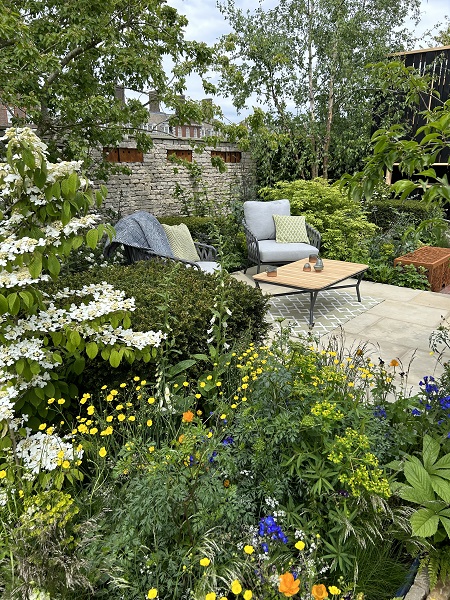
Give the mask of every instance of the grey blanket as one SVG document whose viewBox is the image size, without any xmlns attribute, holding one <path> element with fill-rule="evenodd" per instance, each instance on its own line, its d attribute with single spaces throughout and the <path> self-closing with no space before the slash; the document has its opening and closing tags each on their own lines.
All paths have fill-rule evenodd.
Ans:
<svg viewBox="0 0 450 600">
<path fill-rule="evenodd" d="M 158 255 L 173 258 L 174 256 L 169 244 L 166 234 L 162 226 L 156 218 L 148 212 L 142 210 L 136 212 L 121 219 L 115 224 L 115 235 L 111 242 L 107 239 L 103 252 L 106 257 L 110 257 L 116 250 L 118 246 L 122 245 L 129 246 L 140 249 L 149 250 Z"/>
</svg>

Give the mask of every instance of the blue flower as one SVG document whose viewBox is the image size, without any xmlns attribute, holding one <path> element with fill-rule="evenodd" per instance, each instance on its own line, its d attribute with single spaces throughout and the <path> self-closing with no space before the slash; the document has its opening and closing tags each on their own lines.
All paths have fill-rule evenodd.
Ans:
<svg viewBox="0 0 450 600">
<path fill-rule="evenodd" d="M 232 445 L 234 444 L 234 440 L 232 436 L 226 436 L 222 442 L 222 444 L 225 446 Z"/>
<path fill-rule="evenodd" d="M 261 545 L 261 547 L 263 551 L 263 552 L 267 554 L 269 551 L 269 547 L 267 543 L 263 542 Z"/>
<path fill-rule="evenodd" d="M 214 459 L 217 455 L 217 451 L 213 451 L 213 452 L 209 459 L 209 462 L 214 462 Z"/>
<path fill-rule="evenodd" d="M 415 408 L 411 411 L 411 413 L 413 416 L 417 416 L 421 415 L 421 411 Z"/>
<path fill-rule="evenodd" d="M 385 408 L 381 406 L 377 406 L 374 411 L 373 413 L 374 417 L 381 419 L 383 419 L 387 417 L 387 414 Z"/>
</svg>

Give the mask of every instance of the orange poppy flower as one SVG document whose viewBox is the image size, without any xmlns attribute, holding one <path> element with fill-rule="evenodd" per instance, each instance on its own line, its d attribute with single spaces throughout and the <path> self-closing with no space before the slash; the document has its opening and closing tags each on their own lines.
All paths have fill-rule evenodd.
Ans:
<svg viewBox="0 0 450 600">
<path fill-rule="evenodd" d="M 328 598 L 328 593 L 326 588 L 324 584 L 317 584 L 312 587 L 312 591 L 311 592 L 315 600 L 323 600 L 324 598 Z"/>
<path fill-rule="evenodd" d="M 191 411 L 187 411 L 183 413 L 183 417 L 182 418 L 183 422 L 192 422 L 192 421 L 194 417 L 194 413 Z"/>
<path fill-rule="evenodd" d="M 398 367 L 399 365 L 399 361 L 395 359 L 392 359 L 389 364 L 392 367 Z"/>
<path fill-rule="evenodd" d="M 279 591 L 284 594 L 285 597 L 291 597 L 299 592 L 300 583 L 300 579 L 294 579 L 294 577 L 291 573 L 287 572 L 279 576 L 280 583 L 279 584 Z"/>
</svg>

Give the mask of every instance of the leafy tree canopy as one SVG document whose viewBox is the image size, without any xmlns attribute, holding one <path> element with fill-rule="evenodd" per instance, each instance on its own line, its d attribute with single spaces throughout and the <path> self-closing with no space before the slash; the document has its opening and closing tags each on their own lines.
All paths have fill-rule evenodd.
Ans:
<svg viewBox="0 0 450 600">
<path fill-rule="evenodd" d="M 277 139 L 271 135 L 263 135 L 265 150 L 273 153 L 274 178 L 316 177 L 321 170 L 324 177 L 353 167 L 367 151 L 377 86 L 366 69 L 367 63 L 385 60 L 390 52 L 403 49 L 409 38 L 407 31 L 400 27 L 407 17 L 418 8 L 417 0 L 402 0 L 395 2 L 384 0 L 283 0 L 273 9 L 266 11 L 261 7 L 246 12 L 236 7 L 233 0 L 224 0 L 218 5 L 234 31 L 221 39 L 221 87 L 233 100 L 238 109 L 244 108 L 254 95 L 267 106 L 269 115 L 263 124 L 280 135 Z M 278 174 L 279 164 L 286 164 L 286 170 Z M 261 114 L 255 114 L 256 119 L 261 126 Z M 272 183 L 270 174 L 263 183 Z M 248 123 L 255 129 L 252 116 Z"/>
<path fill-rule="evenodd" d="M 211 106 L 182 100 L 187 75 L 195 71 L 203 78 L 211 59 L 211 50 L 203 43 L 185 41 L 183 31 L 188 21 L 163 0 L 25 0 L 2 0 L 0 14 L 0 101 L 8 105 L 26 110 L 25 121 L 36 124 L 38 135 L 46 140 L 54 156 L 88 158 L 92 147 L 116 145 L 127 132 L 136 137 L 139 148 L 146 149 L 151 145 L 150 137 L 140 127 L 148 121 L 148 111 L 143 103 L 132 99 L 125 104 L 114 95 L 116 84 L 138 92 L 145 90 L 155 90 L 165 105 L 175 109 L 179 121 L 195 120 L 202 121 L 205 109 L 210 111 L 207 117 L 211 117 Z M 174 65 L 170 76 L 165 72 L 163 62 L 167 57 Z M 212 90 L 203 79 L 206 93 Z"/>
</svg>

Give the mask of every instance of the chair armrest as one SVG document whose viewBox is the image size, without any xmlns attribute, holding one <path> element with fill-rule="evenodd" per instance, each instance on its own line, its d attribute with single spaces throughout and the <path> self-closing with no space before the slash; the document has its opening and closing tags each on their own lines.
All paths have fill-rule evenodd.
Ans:
<svg viewBox="0 0 450 600">
<path fill-rule="evenodd" d="M 217 250 L 214 246 L 198 242 L 194 242 L 196 248 L 200 259 L 200 261 L 205 261 L 216 262 L 217 256 Z"/>
<path fill-rule="evenodd" d="M 259 265 L 260 263 L 260 255 L 259 250 L 258 241 L 256 237 L 248 227 L 244 219 L 242 222 L 246 238 L 247 245 L 248 259 L 255 263 Z"/>
<path fill-rule="evenodd" d="M 311 244 L 312 245 L 316 247 L 320 250 L 321 240 L 321 235 L 318 230 L 317 231 L 314 227 L 307 223 L 305 223 L 308 236 L 309 239 Z"/>
<path fill-rule="evenodd" d="M 175 257 L 171 257 L 164 255 L 156 254 L 149 250 L 130 246 L 124 244 L 125 257 L 129 265 L 130 264 L 142 260 L 155 260 L 163 262 L 171 261 L 188 265 L 200 271 L 202 269 L 195 262 Z"/>
</svg>

